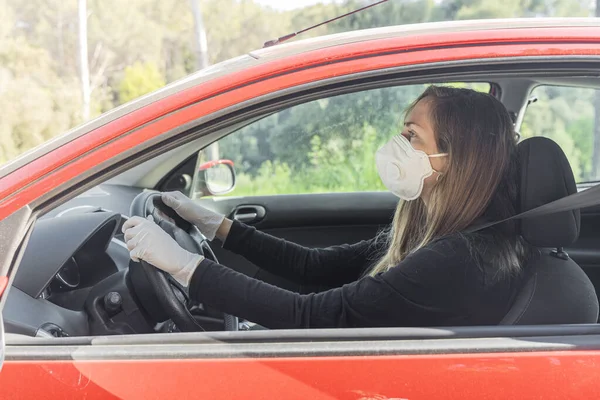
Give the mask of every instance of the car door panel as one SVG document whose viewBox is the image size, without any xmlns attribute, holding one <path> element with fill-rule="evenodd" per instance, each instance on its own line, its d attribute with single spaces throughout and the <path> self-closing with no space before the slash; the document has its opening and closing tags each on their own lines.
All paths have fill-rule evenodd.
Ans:
<svg viewBox="0 0 600 400">
<path fill-rule="evenodd" d="M 395 196 L 388 192 L 358 192 L 356 193 L 338 193 L 218 198 L 199 200 L 200 204 L 231 217 L 235 216 L 236 210 L 247 215 L 252 208 L 260 207 L 264 208 L 264 216 L 251 224 L 265 233 L 311 248 L 325 247 L 347 243 L 353 243 L 373 238 L 382 227 L 390 223 L 398 200 Z M 284 279 L 262 270 L 242 257 L 224 249 L 216 243 L 212 248 L 220 263 L 248 275 L 290 290 L 303 292 L 324 289 L 312 286 L 301 288 L 299 284 Z"/>
<path fill-rule="evenodd" d="M 316 226 L 378 224 L 387 224 L 399 199 L 389 192 L 356 192 L 354 193 L 328 193 L 241 197 L 220 197 L 198 200 L 200 204 L 229 216 L 237 208 L 242 208 L 247 205 L 258 205 L 265 208 L 264 219 L 252 224 L 262 230 L 284 227 Z"/>
<path fill-rule="evenodd" d="M 543 398 L 548 399 L 580 398 L 584 399 L 597 398 L 599 381 L 598 325 L 574 327 L 555 327 L 553 333 L 546 327 L 507 327 L 500 338 L 484 328 L 432 329 L 392 328 L 384 332 L 362 329 L 289 332 L 284 341 L 272 342 L 273 332 L 243 332 L 186 334 L 183 340 L 174 335 L 156 335 L 134 339 L 126 337 L 68 338 L 59 343 L 40 339 L 15 340 L 7 350 L 5 368 L 0 377 L 4 398 L 103 398 L 142 399 L 152 398 L 335 399 L 483 399 Z M 573 334 L 574 328 L 587 333 L 579 336 Z"/>
</svg>

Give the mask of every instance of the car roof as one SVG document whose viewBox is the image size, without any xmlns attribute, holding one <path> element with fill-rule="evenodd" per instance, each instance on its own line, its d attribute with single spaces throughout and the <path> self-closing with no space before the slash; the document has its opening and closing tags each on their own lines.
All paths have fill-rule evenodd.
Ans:
<svg viewBox="0 0 600 400">
<path fill-rule="evenodd" d="M 238 72 L 250 67 L 327 48 L 368 41 L 374 41 L 402 37 L 416 37 L 424 35 L 442 35 L 454 32 L 472 32 L 514 29 L 532 29 L 532 33 L 541 28 L 573 28 L 600 27 L 600 20 L 595 18 L 525 18 L 518 19 L 476 20 L 422 23 L 352 31 L 293 41 L 254 51 L 213 65 L 172 83 L 158 90 L 115 108 L 25 153 L 0 167 L 0 178 L 5 176 L 43 155 L 89 132 L 150 104 L 166 98 L 174 94 L 220 77 Z"/>
<path fill-rule="evenodd" d="M 512 29 L 571 28 L 600 27 L 600 19 L 596 18 L 520 18 L 516 19 L 471 20 L 419 23 L 358 30 L 289 42 L 250 52 L 249 54 L 257 59 L 272 60 L 300 54 L 325 48 L 367 41 L 423 35 L 440 35 L 461 32 L 475 32 Z"/>
</svg>

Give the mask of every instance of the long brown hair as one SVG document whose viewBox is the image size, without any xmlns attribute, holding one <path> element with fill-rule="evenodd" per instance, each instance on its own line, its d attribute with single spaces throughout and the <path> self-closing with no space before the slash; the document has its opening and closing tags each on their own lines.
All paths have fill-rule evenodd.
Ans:
<svg viewBox="0 0 600 400">
<path fill-rule="evenodd" d="M 460 232 L 471 226 L 479 219 L 498 220 L 514 215 L 517 192 L 516 165 L 516 137 L 510 116 L 503 104 L 491 95 L 467 89 L 431 86 L 410 106 L 408 113 L 419 101 L 427 101 L 439 152 L 448 153 L 447 168 L 434 185 L 427 207 L 421 198 L 413 201 L 399 201 L 391 228 L 382 235 L 388 250 L 370 271 L 371 275 L 383 272 L 399 263 L 409 254 L 422 248 L 437 239 Z M 523 244 L 516 235 L 514 223 L 506 223 L 493 230 L 495 236 L 492 242 L 496 252 L 489 248 L 486 257 L 492 256 L 500 272 L 512 273 L 519 271 Z M 478 240 L 479 234 L 463 235 L 472 242 Z"/>
</svg>

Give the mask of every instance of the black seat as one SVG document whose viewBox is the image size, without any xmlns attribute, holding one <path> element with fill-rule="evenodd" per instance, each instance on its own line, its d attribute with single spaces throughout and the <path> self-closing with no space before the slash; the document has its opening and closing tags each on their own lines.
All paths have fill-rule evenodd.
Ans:
<svg viewBox="0 0 600 400">
<path fill-rule="evenodd" d="M 527 278 L 523 287 L 518 294 L 513 305 L 500 324 L 510 325 L 567 324 L 597 323 L 598 319 L 599 305 L 594 286 L 582 269 L 562 249 L 578 239 L 580 228 L 580 214 L 578 209 L 534 218 L 523 219 L 520 223 L 520 232 L 526 241 L 540 250 L 540 256 L 532 260 L 525 268 Z M 541 137 L 534 137 L 522 141 L 518 147 L 521 171 L 520 180 L 520 213 L 529 210 L 571 194 L 577 191 L 573 173 L 565 155 L 558 145 L 550 139 Z"/>
</svg>

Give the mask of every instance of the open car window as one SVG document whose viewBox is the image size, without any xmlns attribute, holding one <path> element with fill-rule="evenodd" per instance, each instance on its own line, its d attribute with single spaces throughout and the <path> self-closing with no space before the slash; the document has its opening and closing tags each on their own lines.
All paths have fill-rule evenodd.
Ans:
<svg viewBox="0 0 600 400">
<path fill-rule="evenodd" d="M 236 185 L 230 196 L 253 196 L 348 192 L 382 191 L 384 187 L 376 172 L 374 159 L 376 150 L 401 130 L 405 112 L 410 105 L 423 91 L 427 85 L 420 84 L 381 88 L 340 95 L 304 103 L 272 114 L 228 135 L 199 153 L 197 165 L 220 159 L 233 160 L 236 172 Z M 464 87 L 486 92 L 490 91 L 490 83 L 461 83 L 444 83 L 444 85 Z M 193 196 L 197 198 L 204 196 L 204 192 L 195 190 Z"/>
<path fill-rule="evenodd" d="M 600 95 L 600 91 L 594 88 L 586 87 L 552 86 L 544 85 L 535 88 L 532 92 L 530 98 L 531 103 L 527 109 L 521 129 L 521 137 L 544 136 L 556 141 L 567 156 L 577 183 L 588 183 L 600 180 L 600 143 L 595 142 L 594 138 L 600 136 L 596 131 L 594 120 L 595 116 L 594 105 Z"/>
</svg>

